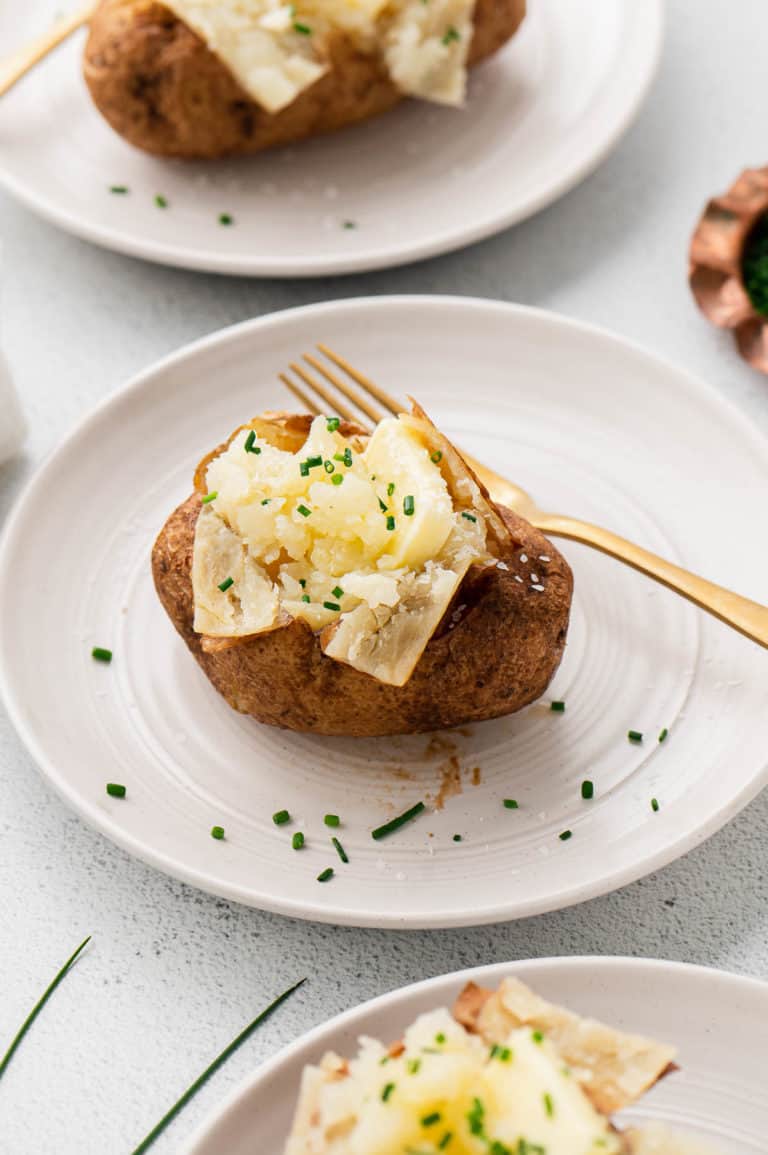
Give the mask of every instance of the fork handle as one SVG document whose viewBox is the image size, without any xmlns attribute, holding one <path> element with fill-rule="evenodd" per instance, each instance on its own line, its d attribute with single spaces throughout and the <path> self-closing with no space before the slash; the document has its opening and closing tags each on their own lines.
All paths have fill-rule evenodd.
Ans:
<svg viewBox="0 0 768 1155">
<path fill-rule="evenodd" d="M 562 537 L 589 545 L 645 574 L 676 592 L 757 643 L 768 649 L 768 607 L 748 599 L 702 578 L 603 528 L 565 516 L 550 514 L 539 514 L 534 520 L 535 526 L 548 535 Z"/>
<path fill-rule="evenodd" d="M 94 13 L 96 6 L 95 0 L 90 2 L 71 14 L 61 18 L 50 28 L 25 47 L 19 50 L 5 60 L 0 60 L 0 96 L 4 95 L 38 63 L 54 49 L 76 31 L 90 20 Z"/>
</svg>

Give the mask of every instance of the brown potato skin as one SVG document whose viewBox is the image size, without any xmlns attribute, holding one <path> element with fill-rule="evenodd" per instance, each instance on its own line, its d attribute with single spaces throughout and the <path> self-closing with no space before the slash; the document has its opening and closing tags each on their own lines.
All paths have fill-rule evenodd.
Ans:
<svg viewBox="0 0 768 1155">
<path fill-rule="evenodd" d="M 174 511 L 158 536 L 151 558 L 157 593 L 169 617 L 211 682 L 233 708 L 268 724 L 299 731 L 330 735 L 369 736 L 415 733 L 480 721 L 518 711 L 544 693 L 560 662 L 565 644 L 573 585 L 569 564 L 542 534 L 512 512 L 500 509 L 516 543 L 506 561 L 509 571 L 474 566 L 465 579 L 454 602 L 404 687 L 392 687 L 324 655 L 316 635 L 302 619 L 273 631 L 232 642 L 204 641 L 193 629 L 194 607 L 191 573 L 195 526 L 202 504 L 196 493 Z M 529 588 L 532 563 L 545 586 L 543 593 Z M 452 607 L 467 607 L 451 629 Z M 520 561 L 521 552 L 529 555 L 527 566 Z M 537 560 L 542 553 L 552 559 L 547 563 Z"/>
<path fill-rule="evenodd" d="M 332 131 L 386 111 L 402 99 L 379 57 L 360 52 L 348 38 L 340 35 L 329 45 L 330 67 L 328 73 L 279 113 L 270 114 L 255 103 L 203 41 L 168 9 L 154 0 L 103 0 L 92 19 L 83 64 L 85 79 L 95 105 L 115 131 L 136 147 L 156 155 L 190 159 L 206 159 L 247 154 Z M 470 65 L 492 54 L 514 34 L 525 15 L 526 0 L 477 0 Z"/>
</svg>

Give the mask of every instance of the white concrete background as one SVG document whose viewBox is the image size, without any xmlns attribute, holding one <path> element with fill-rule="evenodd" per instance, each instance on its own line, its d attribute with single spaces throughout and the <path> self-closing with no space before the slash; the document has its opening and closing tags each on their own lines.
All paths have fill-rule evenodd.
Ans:
<svg viewBox="0 0 768 1155">
<path fill-rule="evenodd" d="M 183 886 L 126 857 L 68 811 L 44 783 L 0 710 L 0 1048 L 61 961 L 88 931 L 93 946 L 38 1022 L 0 1087 L 0 1152 L 7 1155 L 126 1155 L 202 1067 L 275 992 L 305 973 L 312 982 L 225 1067 L 156 1146 L 157 1155 L 176 1151 L 198 1121 L 244 1073 L 306 1028 L 376 993 L 459 967 L 519 957 L 582 953 L 636 954 L 699 962 L 768 978 L 768 915 L 765 842 L 768 793 L 705 845 L 669 868 L 610 896 L 561 913 L 496 927 L 431 933 L 385 933 L 307 925 L 231 905 Z M 96 401 L 156 358 L 220 326 L 291 305 L 349 295 L 400 292 L 460 292 L 539 305 L 611 327 L 710 379 L 768 433 L 768 382 L 743 367 L 728 339 L 712 331 L 695 312 L 685 285 L 687 239 L 705 197 L 726 187 L 742 167 L 768 162 L 765 0 L 672 0 L 662 71 L 641 118 L 617 151 L 587 183 L 537 218 L 468 251 L 409 268 L 353 278 L 297 283 L 227 280 L 165 270 L 108 254 L 64 236 L 0 197 L 0 227 L 4 243 L 2 310 L 4 340 L 33 428 L 24 460 L 0 469 L 0 519 L 32 470 Z"/>
</svg>

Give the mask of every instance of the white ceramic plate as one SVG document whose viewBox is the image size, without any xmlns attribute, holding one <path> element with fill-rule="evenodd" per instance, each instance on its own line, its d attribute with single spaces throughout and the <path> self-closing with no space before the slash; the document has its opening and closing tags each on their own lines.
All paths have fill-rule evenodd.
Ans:
<svg viewBox="0 0 768 1155">
<path fill-rule="evenodd" d="M 167 621 L 149 575 L 149 547 L 169 511 L 189 493 L 195 462 L 226 433 L 257 411 L 291 404 L 275 380 L 278 370 L 317 340 L 327 341 L 395 392 L 414 394 L 468 451 L 519 480 L 546 505 L 595 520 L 754 598 L 768 601 L 768 556 L 755 529 L 764 524 L 768 448 L 742 417 L 707 387 L 614 337 L 547 314 L 481 300 L 383 297 L 316 306 L 266 317 L 211 337 L 166 360 L 105 402 L 51 457 L 11 516 L 0 555 L 0 680 L 12 717 L 51 782 L 84 817 L 132 853 L 189 882 L 235 900 L 296 916 L 358 925 L 427 927 L 489 922 L 546 911 L 614 889 L 686 852 L 736 813 L 767 780 L 766 652 L 646 579 L 585 547 L 564 545 L 577 580 L 568 651 L 548 697 L 568 702 L 562 716 L 540 703 L 517 715 L 449 734 L 377 740 L 314 738 L 265 727 L 233 712 L 210 686 Z M 385 842 L 373 843 L 369 830 L 423 798 L 432 809 L 444 787 L 464 791 Z M 339 813 L 349 866 L 337 862 L 322 820 L 326 812 Z M 92 645 L 108 646 L 116 656 L 109 668 L 90 659 Z M 286 806 L 296 820 L 290 827 L 274 827 L 270 815 Z M 126 801 L 105 796 L 107 780 L 126 783 Z M 303 829 L 309 845 L 299 854 L 290 848 L 290 834 Z M 582 802 L 579 785 L 587 777 L 595 782 L 596 799 Z M 327 864 L 338 867 L 331 883 L 320 886 L 315 877 Z M 647 735 L 640 747 L 626 741 L 630 727 Z M 213 823 L 226 827 L 226 842 L 208 837 Z M 504 797 L 517 798 L 520 810 L 503 809 Z"/>
<path fill-rule="evenodd" d="M 655 71 L 662 36 L 662 0 L 531 0 L 531 12 L 520 35 L 496 58 L 474 72 L 467 110 L 449 110 L 412 102 L 379 119 L 338 135 L 244 161 L 197 165 L 156 160 L 135 151 L 112 133 L 93 108 L 80 75 L 81 36 L 76 37 L 0 103 L 0 183 L 33 209 L 67 230 L 109 248 L 166 264 L 241 275 L 308 276 L 392 266 L 461 247 L 524 219 L 564 193 L 590 172 L 616 143 L 637 112 Z M 45 28 L 61 0 L 34 0 L 24 5 L 0 4 L 0 44 L 4 52 Z M 129 196 L 109 196 L 108 187 L 128 185 Z M 233 228 L 217 224 L 222 211 L 235 217 Z M 153 199 L 161 192 L 171 207 L 158 210 Z"/>
<path fill-rule="evenodd" d="M 765 1152 L 765 1137 L 768 1132 L 768 1098 L 765 1093 L 765 1049 L 755 1025 L 768 1021 L 768 984 L 700 967 L 642 959 L 587 957 L 552 959 L 496 965 L 443 976 L 397 990 L 336 1017 L 288 1047 L 241 1084 L 184 1148 L 185 1155 L 252 1155 L 256 1149 L 280 1155 L 290 1127 L 302 1069 L 330 1049 L 345 1056 L 354 1053 L 359 1035 L 394 1040 L 417 1015 L 451 1003 L 468 980 L 494 987 L 507 975 L 516 974 L 544 997 L 619 1028 L 656 1037 L 678 1046 L 681 1070 L 664 1079 L 637 1106 L 618 1117 L 624 1126 L 657 1120 L 713 1144 L 724 1155 L 758 1155 Z"/>
</svg>

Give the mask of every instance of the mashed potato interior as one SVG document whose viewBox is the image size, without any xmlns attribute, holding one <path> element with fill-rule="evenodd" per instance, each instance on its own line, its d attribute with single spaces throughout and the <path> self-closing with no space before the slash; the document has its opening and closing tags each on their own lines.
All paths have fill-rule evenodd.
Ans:
<svg viewBox="0 0 768 1155">
<path fill-rule="evenodd" d="M 405 1033 L 403 1052 L 393 1059 L 379 1042 L 363 1039 L 359 1055 L 347 1066 L 329 1056 L 319 1068 L 307 1068 L 293 1132 L 284 1155 L 436 1155 L 445 1150 L 451 1155 L 612 1155 L 622 1148 L 606 1117 L 598 1114 L 547 1038 L 527 1029 L 513 1030 L 504 1044 L 489 1048 L 478 1036 L 469 1034 L 445 1009 L 421 1016 Z"/>
<path fill-rule="evenodd" d="M 393 82 L 405 94 L 449 104 L 460 104 L 464 97 L 467 55 L 472 34 L 473 0 L 298 0 L 294 5 L 277 0 L 165 0 L 168 8 L 202 38 L 255 101 L 272 114 L 287 106 L 326 72 L 327 42 L 334 33 L 345 33 L 365 52 L 381 51 Z"/>
<path fill-rule="evenodd" d="M 240 429 L 224 451 L 209 463 L 206 474 L 207 495 L 197 523 L 193 561 L 196 632 L 214 637 L 240 637 L 257 634 L 299 617 L 320 634 L 325 652 L 390 684 L 404 684 L 473 562 L 492 562 L 486 541 L 486 522 L 483 510 L 454 499 L 441 469 L 442 453 L 431 448 L 409 418 L 382 420 L 367 443 L 346 439 L 339 431 L 337 419 L 315 418 L 305 443 L 293 453 L 252 429 Z"/>
</svg>

